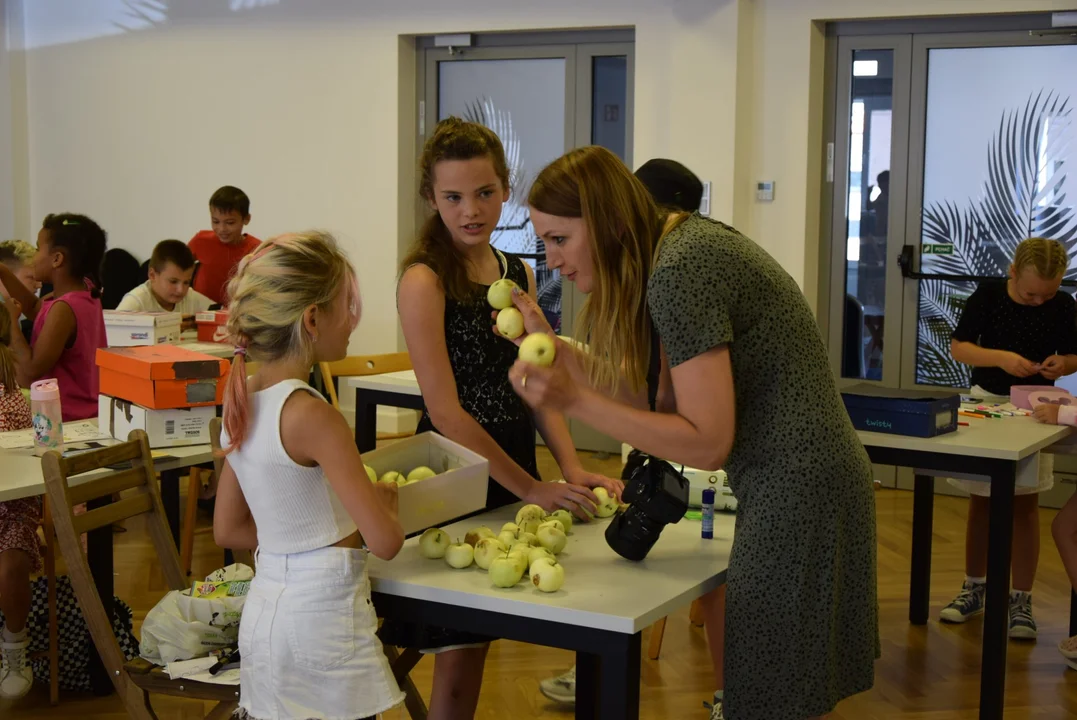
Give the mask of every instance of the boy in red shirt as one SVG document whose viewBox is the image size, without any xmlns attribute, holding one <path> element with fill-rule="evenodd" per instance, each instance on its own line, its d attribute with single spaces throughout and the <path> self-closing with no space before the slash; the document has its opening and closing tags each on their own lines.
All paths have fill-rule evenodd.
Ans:
<svg viewBox="0 0 1077 720">
<path fill-rule="evenodd" d="M 209 200 L 212 229 L 199 232 L 189 241 L 188 246 L 200 264 L 193 283 L 193 288 L 216 303 L 227 306 L 226 286 L 240 260 L 259 246 L 260 240 L 242 231 L 250 221 L 249 198 L 241 189 L 231 186 L 225 186 L 218 189 Z"/>
</svg>

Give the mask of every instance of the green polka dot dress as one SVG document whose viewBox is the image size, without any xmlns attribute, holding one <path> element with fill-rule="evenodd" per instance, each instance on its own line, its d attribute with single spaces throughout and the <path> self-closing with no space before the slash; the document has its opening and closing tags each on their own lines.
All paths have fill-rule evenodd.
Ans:
<svg viewBox="0 0 1077 720">
<path fill-rule="evenodd" d="M 873 687 L 875 660 L 879 655 L 875 510 L 871 464 L 844 410 L 815 318 L 795 281 L 762 248 L 730 227 L 696 215 L 686 220 L 666 237 L 647 290 L 648 305 L 672 368 L 724 343 L 730 348 L 736 400 L 735 440 L 725 468 L 738 503 L 736 530 L 727 579 L 724 713 L 729 720 L 793 720 L 829 713 L 841 699 Z"/>
</svg>

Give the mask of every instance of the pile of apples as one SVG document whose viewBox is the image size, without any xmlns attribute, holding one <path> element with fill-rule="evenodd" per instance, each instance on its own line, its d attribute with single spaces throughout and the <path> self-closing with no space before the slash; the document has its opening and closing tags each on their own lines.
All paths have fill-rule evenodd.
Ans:
<svg viewBox="0 0 1077 720">
<path fill-rule="evenodd" d="M 492 308 L 498 311 L 496 319 L 496 326 L 499 333 L 510 340 L 514 340 L 524 333 L 524 320 L 521 312 L 513 306 L 512 292 L 519 287 L 514 281 L 504 278 L 494 282 L 488 290 L 487 299 Z M 555 344 L 552 338 L 543 333 L 532 333 L 522 341 L 519 350 L 519 358 L 531 364 L 543 367 L 547 367 L 553 364 L 555 357 Z"/>
<path fill-rule="evenodd" d="M 389 471 L 385 473 L 379 478 L 373 468 L 368 465 L 364 465 L 365 470 L 371 482 L 376 483 L 380 481 L 385 482 L 393 482 L 399 487 L 415 483 L 420 481 L 438 475 L 431 468 L 424 466 L 420 466 L 415 468 L 405 475 L 405 474 L 395 471 Z"/>
<path fill-rule="evenodd" d="M 488 527 L 482 526 L 469 530 L 462 541 L 451 542 L 449 535 L 439 528 L 430 528 L 419 539 L 419 551 L 425 558 L 442 559 L 452 568 L 463 569 L 475 564 L 481 569 L 487 571 L 494 586 L 500 588 L 514 588 L 527 573 L 531 582 L 539 591 L 550 593 L 555 592 L 563 586 L 565 575 L 563 565 L 557 561 L 557 556 L 565 549 L 572 526 L 572 514 L 563 508 L 549 515 L 538 505 L 531 504 L 523 507 L 517 513 L 515 522 L 506 523 L 497 534 Z"/>
</svg>

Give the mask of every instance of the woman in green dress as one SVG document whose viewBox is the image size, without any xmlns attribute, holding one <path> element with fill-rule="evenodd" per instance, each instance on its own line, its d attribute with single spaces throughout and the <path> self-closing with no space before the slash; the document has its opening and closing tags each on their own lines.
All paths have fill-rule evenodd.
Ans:
<svg viewBox="0 0 1077 720">
<path fill-rule="evenodd" d="M 530 190 L 531 221 L 546 247 L 548 264 L 589 296 L 577 323 L 578 336 L 589 344 L 589 355 L 560 340 L 554 367 L 542 369 L 519 360 L 509 374 L 516 392 L 532 406 L 556 409 L 644 452 L 701 469 L 725 468 L 738 503 L 735 537 L 728 570 L 725 609 L 724 695 L 712 714 L 738 720 L 796 720 L 826 715 L 841 699 L 871 688 L 879 652 L 874 498 L 871 465 L 842 405 L 816 321 L 796 282 L 763 249 L 731 227 L 692 213 L 659 213 L 649 193 L 616 156 L 601 147 L 587 147 L 570 152 L 544 169 Z M 656 412 L 649 411 L 646 382 L 652 343 L 661 343 Z M 529 332 L 552 333 L 535 303 L 522 293 L 516 298 Z M 724 619 L 717 592 L 703 599 L 709 626 L 719 628 Z M 724 657 L 712 641 L 712 656 Z"/>
</svg>

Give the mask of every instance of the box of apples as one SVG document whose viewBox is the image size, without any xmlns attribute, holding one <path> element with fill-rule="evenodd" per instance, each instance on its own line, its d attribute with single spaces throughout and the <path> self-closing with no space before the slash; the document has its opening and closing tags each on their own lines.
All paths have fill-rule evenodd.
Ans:
<svg viewBox="0 0 1077 720">
<path fill-rule="evenodd" d="M 486 506 L 489 464 L 486 459 L 464 447 L 434 432 L 426 432 L 364 454 L 363 461 L 371 481 L 394 481 L 399 487 L 399 518 L 405 534 L 412 534 L 482 509 Z"/>
</svg>

